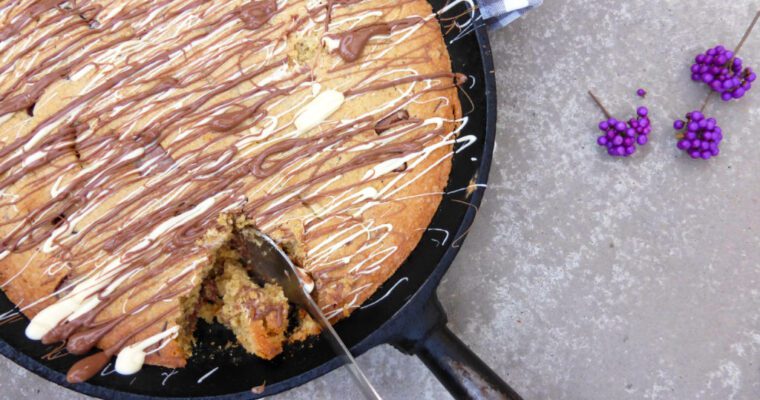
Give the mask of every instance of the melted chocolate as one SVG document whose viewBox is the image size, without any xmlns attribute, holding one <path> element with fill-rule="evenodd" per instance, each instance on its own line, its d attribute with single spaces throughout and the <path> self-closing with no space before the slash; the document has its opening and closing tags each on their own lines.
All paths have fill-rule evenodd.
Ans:
<svg viewBox="0 0 760 400">
<path fill-rule="evenodd" d="M 82 383 L 90 379 L 99 373 L 111 359 L 112 355 L 108 354 L 105 352 L 100 352 L 82 359 L 75 363 L 69 370 L 66 376 L 67 381 L 73 384 Z"/>
<path fill-rule="evenodd" d="M 241 8 L 239 16 L 244 23 L 245 28 L 249 30 L 255 30 L 259 28 L 270 20 L 277 10 L 276 0 L 254 0 L 245 5 Z"/>
<path fill-rule="evenodd" d="M 369 40 L 373 37 L 379 35 L 388 35 L 391 31 L 391 27 L 386 23 L 379 23 L 356 28 L 340 34 L 340 39 L 339 46 L 337 50 L 341 58 L 347 62 L 353 62 L 359 59 L 365 48 Z"/>
<path fill-rule="evenodd" d="M 406 109 L 397 111 L 386 117 L 382 119 L 376 123 L 374 128 L 375 132 L 379 135 L 395 126 L 400 122 L 408 120 L 410 116 Z"/>
<path fill-rule="evenodd" d="M 66 348 L 69 353 L 77 355 L 82 355 L 91 351 L 100 340 L 117 325 L 125 319 L 126 315 L 125 315 L 102 325 L 88 330 L 76 332 L 68 340 Z"/>
<path fill-rule="evenodd" d="M 408 163 L 406 162 L 404 162 L 400 167 L 393 170 L 393 172 L 398 172 L 398 173 L 406 171 L 408 168 Z"/>
</svg>

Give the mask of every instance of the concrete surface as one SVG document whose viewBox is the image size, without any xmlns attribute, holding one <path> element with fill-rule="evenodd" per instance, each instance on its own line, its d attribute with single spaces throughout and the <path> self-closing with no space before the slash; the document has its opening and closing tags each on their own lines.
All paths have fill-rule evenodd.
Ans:
<svg viewBox="0 0 760 400">
<path fill-rule="evenodd" d="M 673 118 L 699 106 L 706 90 L 689 80 L 688 68 L 694 53 L 720 42 L 733 46 L 760 5 L 757 1 L 655 0 L 606 0 L 572 1 L 548 0 L 540 10 L 492 36 L 499 90 L 499 134 L 492 179 L 480 215 L 463 250 L 439 291 L 450 316 L 450 326 L 527 399 L 760 399 L 760 159 L 760 87 L 738 103 L 710 105 L 708 113 L 717 117 L 727 135 L 720 158 L 704 162 L 691 161 L 675 150 L 671 127 Z M 633 115 L 635 105 L 646 104 L 652 109 L 655 141 L 631 160 L 610 159 L 595 146 L 595 125 L 601 117 L 585 93 L 593 87 L 617 116 Z M 384 346 L 359 358 L 387 399 L 444 399 L 448 395 L 420 362 Z M 74 399 L 82 397 L 46 382 L 1 359 L 0 394 L 4 398 Z M 338 371 L 277 398 L 349 398 L 356 393 L 345 371 Z M 745 59 L 760 66 L 760 29 L 741 52 Z M 633 94 L 638 86 L 651 93 L 643 102 Z"/>
</svg>

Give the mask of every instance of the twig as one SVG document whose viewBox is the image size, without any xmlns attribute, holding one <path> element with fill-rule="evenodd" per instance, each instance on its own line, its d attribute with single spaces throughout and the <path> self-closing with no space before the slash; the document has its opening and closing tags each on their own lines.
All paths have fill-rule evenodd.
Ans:
<svg viewBox="0 0 760 400">
<path fill-rule="evenodd" d="M 759 9 L 755 16 L 749 27 L 748 27 L 739 43 L 736 47 L 734 51 L 734 55 L 736 56 L 742 48 L 748 38 L 753 30 L 755 26 L 760 18 L 760 11 Z"/>
<path fill-rule="evenodd" d="M 710 100 L 714 94 L 715 92 L 712 90 L 710 90 L 710 91 L 705 98 L 700 109 L 700 112 L 704 113 L 705 110 Z"/>
<path fill-rule="evenodd" d="M 588 90 L 588 93 L 593 100 L 600 109 L 605 115 L 607 119 L 609 119 L 613 117 L 611 115 L 601 102 L 591 90 Z"/>
</svg>

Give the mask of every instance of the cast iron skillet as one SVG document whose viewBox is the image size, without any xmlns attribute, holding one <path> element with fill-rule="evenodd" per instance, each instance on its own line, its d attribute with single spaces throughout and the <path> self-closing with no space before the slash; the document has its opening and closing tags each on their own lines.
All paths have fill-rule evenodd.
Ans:
<svg viewBox="0 0 760 400">
<path fill-rule="evenodd" d="M 461 135 L 475 135 L 478 141 L 455 154 L 447 192 L 434 218 L 418 246 L 399 269 L 362 308 L 336 326 L 338 332 L 357 355 L 377 345 L 389 343 L 405 353 L 417 355 L 456 398 L 520 398 L 446 327 L 446 316 L 435 294 L 435 289 L 457 253 L 472 223 L 481 200 L 489 171 L 494 143 L 496 116 L 496 95 L 492 56 L 486 31 L 478 15 L 475 23 L 463 32 L 457 29 L 445 34 L 454 69 L 471 77 L 460 95 L 468 122 Z M 23 336 L 26 320 L 0 323 L 0 352 L 22 366 L 53 382 L 92 396 L 121 399 L 137 399 L 151 397 L 188 397 L 226 400 L 271 395 L 300 385 L 339 367 L 340 363 L 328 346 L 317 338 L 306 344 L 292 347 L 272 361 L 264 361 L 248 355 L 239 348 L 225 349 L 225 343 L 233 339 L 228 332 L 218 326 L 201 324 L 198 329 L 199 349 L 183 370 L 172 370 L 156 367 L 145 367 L 138 375 L 122 376 L 114 373 L 112 363 L 88 383 L 73 385 L 66 382 L 65 372 L 78 358 L 57 350 L 57 346 L 44 346 Z M 0 314 L 13 309 L 13 304 L 0 293 Z M 435 10 L 440 9 L 446 0 L 430 0 Z M 251 389 L 265 383 L 263 394 L 253 394 Z M 464 190 L 473 183 L 481 184 L 472 193 Z M 447 15 L 454 16 L 465 9 L 448 11 Z M 402 385 L 414 384 L 410 382 L 398 382 Z"/>
</svg>

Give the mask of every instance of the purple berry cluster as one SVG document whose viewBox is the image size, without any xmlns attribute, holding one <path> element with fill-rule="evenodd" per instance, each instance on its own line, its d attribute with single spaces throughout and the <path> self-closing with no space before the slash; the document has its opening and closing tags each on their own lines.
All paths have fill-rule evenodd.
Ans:
<svg viewBox="0 0 760 400">
<path fill-rule="evenodd" d="M 680 132 L 678 136 L 680 140 L 677 143 L 677 147 L 690 155 L 693 159 L 709 159 L 720 154 L 719 145 L 723 137 L 721 129 L 714 118 L 707 118 L 699 111 L 693 111 L 686 114 L 686 120 L 676 120 L 673 125 L 674 129 Z"/>
<path fill-rule="evenodd" d="M 728 101 L 741 98 L 750 90 L 757 77 L 756 73 L 749 67 L 744 68 L 743 63 L 741 58 L 735 56 L 734 52 L 727 50 L 722 44 L 708 50 L 704 53 L 697 55 L 694 63 L 691 68 L 692 76 L 692 80 L 705 83 L 714 91 L 720 93 L 722 101 Z"/>
<path fill-rule="evenodd" d="M 596 139 L 598 144 L 607 148 L 608 154 L 612 156 L 627 157 L 635 153 L 637 145 L 645 145 L 649 140 L 648 136 L 651 132 L 652 128 L 648 116 L 648 109 L 642 106 L 637 109 L 637 117 L 629 119 L 628 123 L 612 118 L 599 122 L 598 128 L 604 133 Z"/>
</svg>

